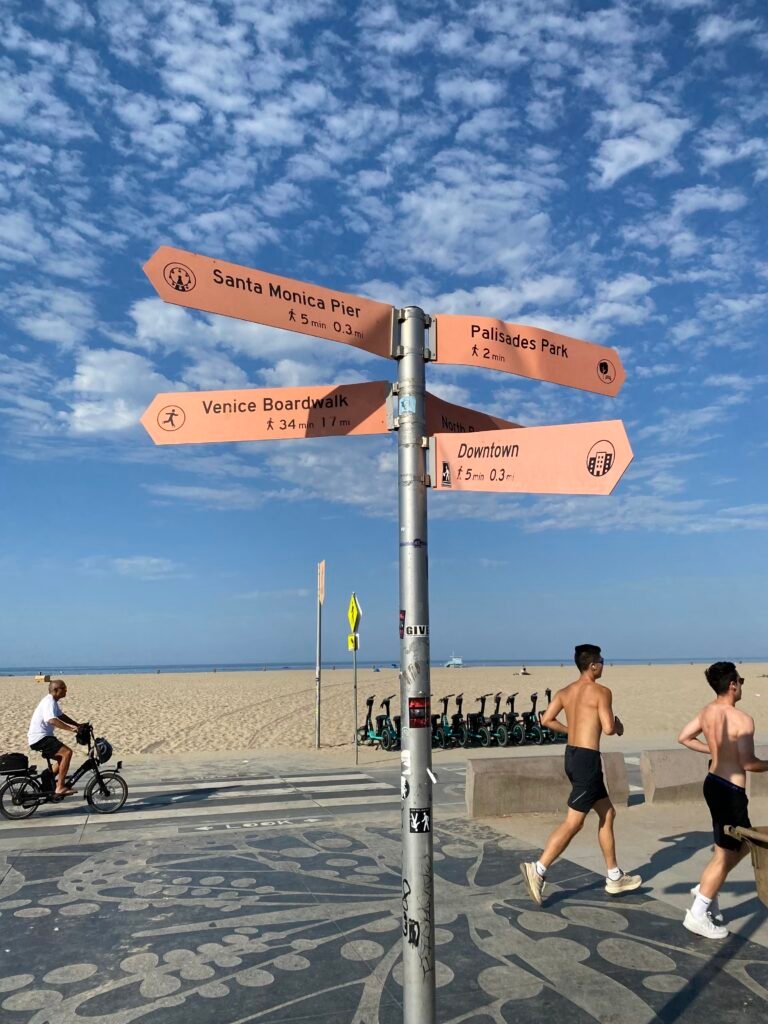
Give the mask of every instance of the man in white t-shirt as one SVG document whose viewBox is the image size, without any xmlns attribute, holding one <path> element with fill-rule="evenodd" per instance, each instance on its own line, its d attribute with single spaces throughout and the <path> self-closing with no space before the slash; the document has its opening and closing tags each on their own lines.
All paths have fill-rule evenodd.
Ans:
<svg viewBox="0 0 768 1024">
<path fill-rule="evenodd" d="M 58 702 L 67 695 L 67 687 L 62 679 L 50 681 L 47 694 L 40 702 L 33 713 L 28 733 L 28 742 L 30 747 L 58 763 L 58 767 L 55 794 L 61 798 L 76 792 L 66 784 L 66 778 L 72 756 L 72 750 L 54 736 L 54 728 L 64 729 L 76 733 L 80 725 L 62 712 Z"/>
</svg>

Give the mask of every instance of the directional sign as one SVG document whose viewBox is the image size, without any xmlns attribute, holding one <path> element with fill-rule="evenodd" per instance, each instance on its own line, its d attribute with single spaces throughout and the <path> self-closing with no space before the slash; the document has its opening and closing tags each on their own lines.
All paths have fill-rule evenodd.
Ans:
<svg viewBox="0 0 768 1024">
<path fill-rule="evenodd" d="M 386 357 L 391 357 L 392 306 L 383 303 L 230 263 L 172 247 L 161 246 L 143 268 L 159 296 L 167 302 L 340 342 Z"/>
<path fill-rule="evenodd" d="M 352 634 L 357 632 L 361 617 L 361 609 L 355 593 L 353 591 L 348 608 L 348 619 L 350 631 Z"/>
<path fill-rule="evenodd" d="M 321 606 L 324 602 L 325 592 L 325 573 L 326 565 L 325 560 L 317 563 L 317 588 L 318 602 Z"/>
<path fill-rule="evenodd" d="M 619 392 L 626 375 L 617 352 L 613 349 L 534 327 L 488 318 L 440 314 L 435 317 L 436 327 L 436 361 L 440 363 L 479 366 L 534 379 L 551 382 L 613 397 Z"/>
<path fill-rule="evenodd" d="M 310 437 L 387 433 L 386 401 L 392 386 L 387 381 L 343 385 L 202 392 L 161 393 L 156 396 L 141 418 L 141 422 L 156 444 L 179 444 L 292 439 Z"/>
<path fill-rule="evenodd" d="M 621 420 L 605 421 L 476 433 L 470 437 L 442 434 L 435 435 L 432 442 L 433 460 L 431 475 L 432 486 L 438 489 L 551 494 L 607 494 L 611 492 L 634 457 Z"/>
<path fill-rule="evenodd" d="M 519 424 L 450 403 L 428 392 L 426 392 L 426 412 L 427 432 L 430 436 L 437 433 L 461 433 L 518 427 Z"/>
</svg>

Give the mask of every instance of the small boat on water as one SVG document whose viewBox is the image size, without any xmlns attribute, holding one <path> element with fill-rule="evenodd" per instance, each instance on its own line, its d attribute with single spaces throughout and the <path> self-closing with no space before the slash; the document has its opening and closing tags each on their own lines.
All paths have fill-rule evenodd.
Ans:
<svg viewBox="0 0 768 1024">
<path fill-rule="evenodd" d="M 463 659 L 452 654 L 451 658 L 445 663 L 444 667 L 449 668 L 458 668 L 463 667 Z"/>
</svg>

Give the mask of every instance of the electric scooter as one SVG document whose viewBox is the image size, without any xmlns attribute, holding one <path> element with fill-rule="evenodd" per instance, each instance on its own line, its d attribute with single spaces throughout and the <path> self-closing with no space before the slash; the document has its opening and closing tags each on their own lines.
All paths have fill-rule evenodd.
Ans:
<svg viewBox="0 0 768 1024">
<path fill-rule="evenodd" d="M 454 745 L 456 741 L 452 726 L 452 721 L 447 712 L 448 703 L 453 694 L 450 694 L 439 699 L 443 706 L 441 714 L 432 715 L 432 745 L 441 749 L 445 749 Z"/>
<path fill-rule="evenodd" d="M 488 724 L 480 727 L 481 743 L 484 747 L 489 745 L 494 739 L 499 746 L 505 747 L 511 742 L 510 731 L 506 723 L 506 715 L 500 711 L 501 698 L 502 694 L 499 692 L 495 694 L 494 702 L 494 709 L 488 718 Z M 488 730 L 490 734 L 488 743 L 483 743 L 483 730 Z"/>
<path fill-rule="evenodd" d="M 486 700 L 493 694 L 487 693 L 475 699 L 480 705 L 479 711 L 468 714 L 458 733 L 458 739 L 459 745 L 465 748 L 471 746 L 473 742 L 478 741 L 484 747 L 490 746 L 491 736 L 488 726 L 488 720 L 485 715 L 485 708 Z"/>
<path fill-rule="evenodd" d="M 544 742 L 544 736 L 536 710 L 536 706 L 538 698 L 538 692 L 531 693 L 532 706 L 530 710 L 522 713 L 522 719 L 524 734 L 524 742 L 528 742 L 540 745 Z"/>
<path fill-rule="evenodd" d="M 390 695 L 381 702 L 380 707 L 385 708 L 385 713 L 376 716 L 374 725 L 372 712 L 375 695 L 370 695 L 366 700 L 366 716 L 364 725 L 358 729 L 357 739 L 358 744 L 377 745 L 386 751 L 397 749 L 400 744 L 400 716 L 390 717 L 390 703 L 395 695 Z"/>
</svg>

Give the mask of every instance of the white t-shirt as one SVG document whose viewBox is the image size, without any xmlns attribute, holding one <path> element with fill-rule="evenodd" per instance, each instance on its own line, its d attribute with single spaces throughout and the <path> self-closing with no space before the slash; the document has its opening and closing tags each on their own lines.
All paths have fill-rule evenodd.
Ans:
<svg viewBox="0 0 768 1024">
<path fill-rule="evenodd" d="M 60 717 L 62 712 L 58 703 L 50 693 L 41 700 L 33 713 L 28 732 L 28 742 L 30 746 L 45 737 L 54 735 L 54 727 L 50 723 L 52 719 Z"/>
</svg>

